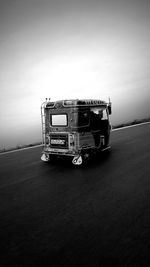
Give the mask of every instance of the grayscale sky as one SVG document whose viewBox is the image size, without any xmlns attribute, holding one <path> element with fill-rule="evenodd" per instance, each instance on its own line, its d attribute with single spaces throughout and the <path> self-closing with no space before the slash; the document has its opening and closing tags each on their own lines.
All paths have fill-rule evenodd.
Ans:
<svg viewBox="0 0 150 267">
<path fill-rule="evenodd" d="M 51 97 L 52 100 L 68 98 L 97 98 L 107 100 L 110 95 L 113 105 L 112 124 L 148 117 L 150 117 L 150 17 L 150 1 L 142 0 L 79 0 L 1 0 L 0 5 L 0 122 L 1 127 L 0 142 L 0 147 L 26 143 L 40 140 L 41 136 L 40 106 L 46 97 Z"/>
</svg>

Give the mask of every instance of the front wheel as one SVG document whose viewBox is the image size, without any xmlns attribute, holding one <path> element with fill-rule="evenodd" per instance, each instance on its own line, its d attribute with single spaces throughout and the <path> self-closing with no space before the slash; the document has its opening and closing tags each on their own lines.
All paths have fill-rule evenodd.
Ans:
<svg viewBox="0 0 150 267">
<path fill-rule="evenodd" d="M 83 161 L 83 159 L 81 155 L 77 155 L 79 156 L 74 156 L 73 160 L 72 161 L 73 165 L 82 165 Z"/>
<path fill-rule="evenodd" d="M 41 160 L 45 162 L 49 162 L 50 160 L 50 158 L 48 154 L 43 153 L 41 157 Z"/>
</svg>

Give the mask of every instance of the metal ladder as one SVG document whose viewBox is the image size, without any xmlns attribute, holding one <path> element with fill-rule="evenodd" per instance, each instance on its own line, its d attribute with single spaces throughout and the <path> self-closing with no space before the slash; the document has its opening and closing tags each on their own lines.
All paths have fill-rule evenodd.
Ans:
<svg viewBox="0 0 150 267">
<path fill-rule="evenodd" d="M 45 127 L 46 129 L 45 117 L 45 106 L 46 102 L 43 102 L 41 106 L 41 115 L 42 129 L 42 142 L 43 146 L 45 143 L 45 139 L 46 135 L 45 137 L 46 131 Z"/>
</svg>

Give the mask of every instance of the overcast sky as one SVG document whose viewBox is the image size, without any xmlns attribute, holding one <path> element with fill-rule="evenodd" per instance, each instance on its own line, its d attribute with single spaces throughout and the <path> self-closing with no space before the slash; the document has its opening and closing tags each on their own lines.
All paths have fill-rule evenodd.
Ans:
<svg viewBox="0 0 150 267">
<path fill-rule="evenodd" d="M 52 100 L 68 98 L 97 98 L 107 100 L 110 95 L 113 105 L 112 124 L 150 116 L 150 14 L 150 1 L 140 0 L 109 0 L 48 0 L 5 0 L 0 2 L 0 114 L 1 135 L 0 138 L 0 147 L 17 144 L 36 141 L 41 138 L 40 111 L 40 106 L 46 97 L 51 97 Z"/>
</svg>

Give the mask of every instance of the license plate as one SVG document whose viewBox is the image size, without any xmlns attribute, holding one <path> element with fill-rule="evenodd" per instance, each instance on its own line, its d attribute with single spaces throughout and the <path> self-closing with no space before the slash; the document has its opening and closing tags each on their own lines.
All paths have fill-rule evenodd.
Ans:
<svg viewBox="0 0 150 267">
<path fill-rule="evenodd" d="M 54 140 L 56 139 L 52 139 L 51 142 L 51 144 L 55 145 L 54 144 L 60 145 L 64 145 L 65 144 L 65 140 L 58 139 Z"/>
</svg>

